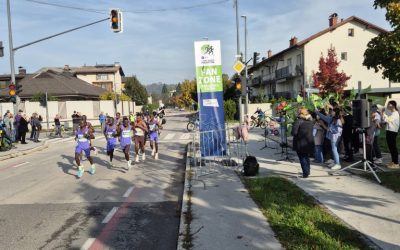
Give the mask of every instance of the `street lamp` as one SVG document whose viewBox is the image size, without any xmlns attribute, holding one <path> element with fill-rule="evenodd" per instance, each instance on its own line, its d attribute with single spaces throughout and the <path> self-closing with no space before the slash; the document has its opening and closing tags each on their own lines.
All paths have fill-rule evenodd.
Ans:
<svg viewBox="0 0 400 250">
<path fill-rule="evenodd" d="M 245 52 L 244 56 L 245 68 L 245 79 L 243 83 L 243 88 L 245 91 L 245 103 L 244 112 L 247 116 L 248 112 L 248 110 L 249 98 L 247 88 L 248 73 L 247 50 L 247 16 L 245 15 L 240 16 L 244 19 L 245 29 L 245 35 L 244 33 L 245 39 Z"/>
</svg>

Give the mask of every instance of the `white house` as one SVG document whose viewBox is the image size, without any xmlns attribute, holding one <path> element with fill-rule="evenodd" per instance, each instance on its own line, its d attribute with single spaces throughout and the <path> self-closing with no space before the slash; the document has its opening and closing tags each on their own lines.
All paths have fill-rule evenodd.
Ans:
<svg viewBox="0 0 400 250">
<path fill-rule="evenodd" d="M 286 98 L 294 98 L 300 93 L 301 87 L 308 88 L 313 87 L 312 73 L 319 71 L 319 60 L 322 54 L 326 57 L 328 48 L 334 47 L 336 51 L 338 58 L 341 62 L 338 69 L 340 71 L 344 71 L 347 75 L 351 77 L 347 84 L 347 90 L 354 88 L 358 89 L 358 82 L 361 81 L 364 88 L 370 85 L 374 89 L 381 89 L 391 87 L 389 81 L 382 78 L 382 74 L 369 70 L 362 64 L 364 59 L 364 53 L 370 40 L 386 30 L 355 16 L 352 16 L 344 20 L 339 20 L 336 13 L 329 17 L 329 27 L 301 41 L 294 37 L 290 39 L 288 48 L 274 55 L 269 50 L 266 58 L 252 67 L 249 71 L 252 76 L 251 86 L 253 89 L 253 95 L 264 95 L 270 98 L 278 98 L 282 96 Z"/>
</svg>

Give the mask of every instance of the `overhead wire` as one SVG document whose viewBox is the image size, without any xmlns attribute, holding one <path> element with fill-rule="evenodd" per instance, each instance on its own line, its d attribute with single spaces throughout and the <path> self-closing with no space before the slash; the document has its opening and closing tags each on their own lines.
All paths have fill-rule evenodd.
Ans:
<svg viewBox="0 0 400 250">
<path fill-rule="evenodd" d="M 220 0 L 218 1 L 217 1 L 205 3 L 186 6 L 167 8 L 146 9 L 138 10 L 127 10 L 121 9 L 122 12 L 127 13 L 144 14 L 148 13 L 173 11 L 186 10 L 205 7 L 213 5 L 217 5 L 225 3 L 230 1 L 232 0 Z M 106 14 L 110 11 L 109 10 L 99 9 L 87 8 L 68 5 L 53 3 L 37 0 L 25 0 L 25 1 L 38 4 L 51 6 L 55 7 L 71 9 L 76 10 L 89 12 L 101 14 Z"/>
</svg>

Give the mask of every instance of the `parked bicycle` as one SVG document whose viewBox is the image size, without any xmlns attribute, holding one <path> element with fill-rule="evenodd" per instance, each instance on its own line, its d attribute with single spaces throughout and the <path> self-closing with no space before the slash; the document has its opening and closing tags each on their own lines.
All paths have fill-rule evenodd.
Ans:
<svg viewBox="0 0 400 250">
<path fill-rule="evenodd" d="M 188 124 L 187 125 L 187 130 L 190 132 L 195 131 L 199 129 L 199 119 L 192 119 L 194 120 L 189 120 Z"/>
<path fill-rule="evenodd" d="M 62 138 L 64 133 L 65 133 L 65 130 L 64 125 L 61 125 L 59 129 L 60 131 L 57 131 L 58 129 L 53 123 L 52 128 L 53 126 L 52 132 L 50 132 L 49 136 L 51 137 L 55 137 L 57 134 L 59 132 L 59 135 L 57 135 L 61 138 Z"/>
</svg>

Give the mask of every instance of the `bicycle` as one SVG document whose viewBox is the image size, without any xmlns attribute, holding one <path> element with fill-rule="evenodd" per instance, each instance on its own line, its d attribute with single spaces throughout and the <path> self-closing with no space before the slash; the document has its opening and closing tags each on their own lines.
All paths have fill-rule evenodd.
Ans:
<svg viewBox="0 0 400 250">
<path fill-rule="evenodd" d="M 199 127 L 199 120 L 197 119 L 195 120 L 189 120 L 188 124 L 187 125 L 187 130 L 190 132 L 197 130 Z"/>
<path fill-rule="evenodd" d="M 57 129 L 54 124 L 52 125 L 53 129 L 52 132 L 48 135 L 51 137 L 55 137 L 57 132 L 56 129 Z M 64 133 L 65 133 L 65 130 L 64 125 L 61 125 L 60 128 L 60 133 L 59 137 L 62 138 Z"/>
</svg>

